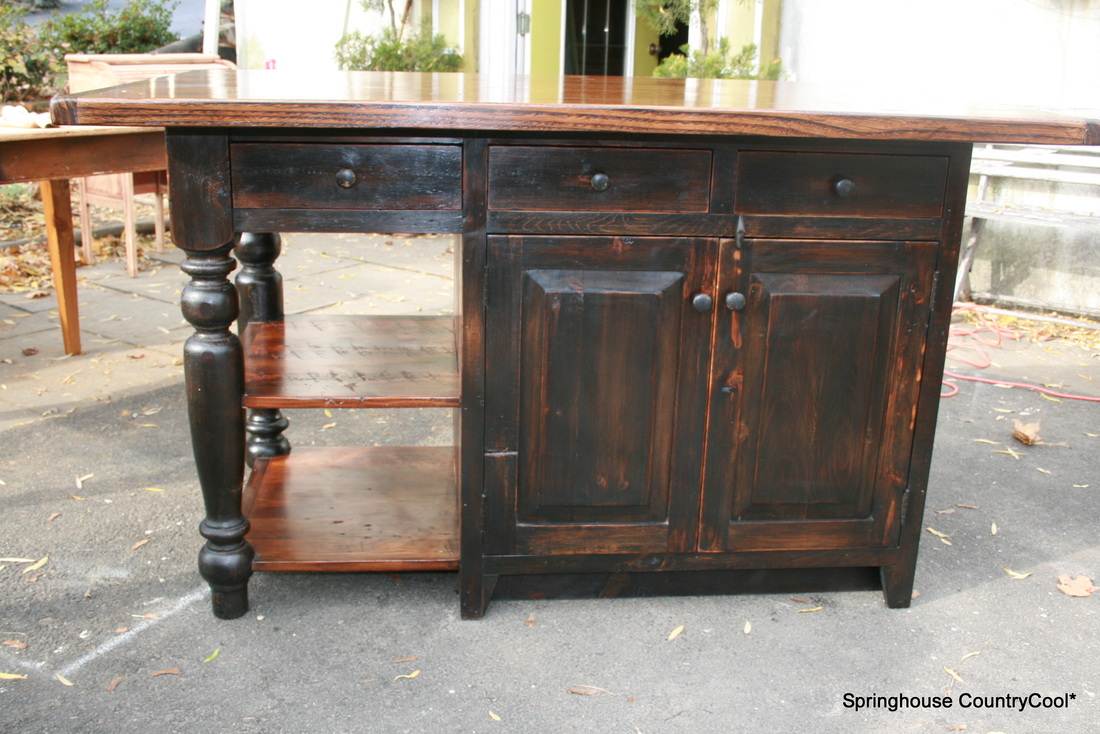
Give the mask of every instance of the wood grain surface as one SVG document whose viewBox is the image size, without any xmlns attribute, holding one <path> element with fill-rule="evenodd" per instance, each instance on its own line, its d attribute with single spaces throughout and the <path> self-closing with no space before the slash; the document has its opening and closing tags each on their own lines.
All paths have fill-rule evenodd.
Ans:
<svg viewBox="0 0 1100 734">
<path fill-rule="evenodd" d="M 290 455 L 258 460 L 244 494 L 244 511 L 251 524 L 247 539 L 257 551 L 253 565 L 256 570 L 396 571 L 413 570 L 454 570 L 458 564 L 458 526 L 453 454 L 451 447 L 386 447 L 318 448 L 298 448 Z"/>
<path fill-rule="evenodd" d="M 797 137 L 1048 143 L 1055 144 L 1100 144 L 1100 122 L 1059 115 L 1046 110 L 953 100 L 940 89 L 872 89 L 859 85 L 817 85 L 765 81 L 549 76 L 501 76 L 400 72 L 348 72 L 307 76 L 265 71 L 211 71 L 188 72 L 164 79 L 55 98 L 50 110 L 58 124 L 416 129 L 437 130 L 667 134 L 771 135 Z"/>
</svg>

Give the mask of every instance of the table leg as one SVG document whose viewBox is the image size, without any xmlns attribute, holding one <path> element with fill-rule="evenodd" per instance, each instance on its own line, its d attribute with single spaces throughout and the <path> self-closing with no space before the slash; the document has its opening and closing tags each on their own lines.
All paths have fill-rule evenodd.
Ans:
<svg viewBox="0 0 1100 734">
<path fill-rule="evenodd" d="M 137 253 L 134 177 L 133 173 L 121 174 L 124 222 L 124 232 L 126 256 L 126 264 L 127 272 L 130 277 L 136 277 L 138 268 Z"/>
<path fill-rule="evenodd" d="M 242 233 L 233 252 L 242 267 L 236 278 L 236 285 L 240 298 L 241 312 L 238 324 L 241 333 L 248 322 L 280 321 L 284 319 L 282 276 L 273 266 L 281 252 L 281 236 L 271 233 Z M 283 434 L 288 426 L 288 420 L 279 409 L 253 409 L 248 411 L 246 428 L 248 434 L 246 463 L 251 467 L 256 459 L 290 454 L 291 446 Z"/>
<path fill-rule="evenodd" d="M 193 449 L 207 515 L 200 525 L 200 533 L 207 540 L 199 555 L 199 571 L 211 587 L 214 615 L 224 619 L 240 618 L 248 609 L 247 583 L 252 573 L 253 549 L 244 537 L 250 526 L 241 509 L 244 466 L 243 356 L 240 340 L 230 329 L 239 312 L 237 292 L 228 277 L 237 264 L 229 255 L 231 241 L 215 251 L 190 251 L 180 267 L 192 278 L 182 293 L 182 314 L 196 329 L 184 346 L 184 366 Z"/>
<path fill-rule="evenodd" d="M 81 354 L 81 348 L 75 267 L 75 246 L 70 196 L 70 185 L 67 179 L 41 181 L 41 190 L 46 223 L 48 247 L 61 324 L 64 348 L 67 354 Z"/>
<path fill-rule="evenodd" d="M 77 183 L 79 213 L 81 225 L 82 243 L 82 260 L 85 265 L 93 265 L 95 260 L 94 255 L 94 245 L 93 226 L 87 192 L 87 178 L 76 179 Z"/>
</svg>

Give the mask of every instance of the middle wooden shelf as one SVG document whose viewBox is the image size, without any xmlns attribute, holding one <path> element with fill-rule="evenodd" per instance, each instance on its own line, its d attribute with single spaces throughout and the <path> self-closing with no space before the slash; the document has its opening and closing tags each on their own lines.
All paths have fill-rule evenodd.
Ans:
<svg viewBox="0 0 1100 734">
<path fill-rule="evenodd" d="M 243 403 L 246 408 L 372 408 L 457 407 L 461 404 L 455 346 L 453 316 L 378 316 L 307 314 L 290 316 L 281 321 L 248 323 L 243 336 L 245 352 L 245 393 Z"/>
</svg>

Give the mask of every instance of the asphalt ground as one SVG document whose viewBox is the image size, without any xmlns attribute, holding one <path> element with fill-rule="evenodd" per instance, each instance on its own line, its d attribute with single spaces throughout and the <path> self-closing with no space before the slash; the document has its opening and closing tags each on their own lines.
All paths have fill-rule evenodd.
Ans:
<svg viewBox="0 0 1100 734">
<path fill-rule="evenodd" d="M 250 613 L 235 621 L 216 620 L 196 566 L 202 505 L 191 460 L 180 361 L 182 341 L 190 334 L 175 305 L 184 281 L 169 253 L 134 280 L 114 261 L 79 270 L 84 354 L 64 359 L 53 299 L 0 294 L 0 557 L 46 562 L 0 561 L 0 672 L 26 677 L 0 680 L 0 732 L 624 732 L 1100 732 L 1100 593 L 1075 598 L 1058 589 L 1060 574 L 1100 581 L 1096 517 L 1100 487 L 1100 405 L 965 380 L 941 405 L 926 518 L 915 583 L 919 593 L 908 610 L 887 609 L 879 592 L 664 597 L 643 599 L 493 601 L 484 620 L 461 621 L 454 574 L 265 573 L 252 577 Z M 289 311 L 441 312 L 451 306 L 453 279 L 448 240 L 288 236 L 281 261 Z M 957 359 L 975 352 L 954 350 L 949 369 L 986 378 L 1052 386 L 1058 392 L 1100 397 L 1100 349 L 1025 339 L 983 348 L 993 364 L 980 370 Z M 293 411 L 289 438 L 295 443 L 449 443 L 448 411 Z M 1040 424 L 1041 444 L 1028 446 L 1010 437 L 1014 420 Z"/>
</svg>

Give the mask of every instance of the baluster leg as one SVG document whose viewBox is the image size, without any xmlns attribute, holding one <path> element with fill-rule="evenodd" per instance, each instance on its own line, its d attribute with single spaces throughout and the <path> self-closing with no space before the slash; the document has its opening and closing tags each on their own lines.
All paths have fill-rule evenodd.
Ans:
<svg viewBox="0 0 1100 734">
<path fill-rule="evenodd" d="M 241 309 L 238 328 L 242 336 L 246 325 L 250 322 L 280 321 L 284 318 L 282 276 L 273 266 L 281 251 L 281 237 L 276 233 L 244 233 L 239 236 L 234 253 L 242 267 L 236 278 L 236 286 L 240 297 Z M 289 454 L 292 446 L 283 434 L 289 423 L 279 409 L 250 409 L 246 422 L 247 439 L 246 460 L 250 468 L 258 458 L 267 458 Z"/>
<path fill-rule="evenodd" d="M 196 330 L 184 345 L 184 366 L 193 448 L 207 515 L 200 525 L 200 533 L 207 540 L 199 555 L 199 571 L 211 588 L 214 615 L 224 619 L 238 618 L 248 610 L 247 584 L 252 572 L 253 549 L 244 538 L 250 526 L 241 509 L 244 466 L 243 356 L 240 340 L 230 329 L 239 311 L 238 293 L 228 278 L 237 263 L 229 256 L 230 242 L 220 248 L 203 252 L 190 250 L 180 267 L 192 278 L 182 293 L 182 314 Z"/>
</svg>

